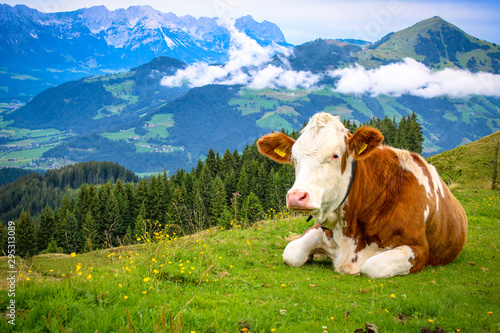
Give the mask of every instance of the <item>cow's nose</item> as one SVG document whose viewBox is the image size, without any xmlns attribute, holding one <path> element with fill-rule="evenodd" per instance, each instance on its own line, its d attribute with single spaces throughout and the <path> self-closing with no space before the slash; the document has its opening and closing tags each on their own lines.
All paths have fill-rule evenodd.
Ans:
<svg viewBox="0 0 500 333">
<path fill-rule="evenodd" d="M 309 209 L 307 204 L 308 204 L 310 196 L 308 192 L 307 191 L 299 190 L 295 190 L 293 191 L 288 193 L 287 196 L 287 205 L 289 209 L 296 210 L 300 210 Z"/>
</svg>

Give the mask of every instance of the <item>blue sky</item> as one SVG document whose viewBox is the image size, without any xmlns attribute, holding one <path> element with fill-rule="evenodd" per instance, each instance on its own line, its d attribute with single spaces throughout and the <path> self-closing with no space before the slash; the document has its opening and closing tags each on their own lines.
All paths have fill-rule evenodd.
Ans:
<svg viewBox="0 0 500 333">
<path fill-rule="evenodd" d="M 149 5 L 163 12 L 172 12 L 179 16 L 188 14 L 198 18 L 202 16 L 215 17 L 235 18 L 246 15 L 251 15 L 259 22 L 265 20 L 275 23 L 281 28 L 288 42 L 296 45 L 319 38 L 351 38 L 362 39 L 374 42 L 390 32 L 401 30 L 418 22 L 433 16 L 439 16 L 474 36 L 500 45 L 500 1 L 496 0 L 444 0 L 390 0 L 386 1 L 364 0 L 339 1 L 335 0 L 277 0 L 151 0 L 147 1 L 127 0 L 88 0 L 84 1 L 72 0 L 8 0 L 4 2 L 10 5 L 21 4 L 46 12 L 69 11 L 96 5 L 104 5 L 109 9 L 126 8 L 133 5 Z"/>
</svg>

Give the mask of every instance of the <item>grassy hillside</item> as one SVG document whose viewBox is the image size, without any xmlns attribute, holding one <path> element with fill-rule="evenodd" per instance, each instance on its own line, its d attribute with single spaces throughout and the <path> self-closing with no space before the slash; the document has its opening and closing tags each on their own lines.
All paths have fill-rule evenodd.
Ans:
<svg viewBox="0 0 500 333">
<path fill-rule="evenodd" d="M 16 258 L 15 327 L 1 319 L 0 331 L 8 332 L 216 332 L 352 332 L 370 323 L 376 325 L 380 332 L 419 332 L 424 326 L 433 330 L 440 326 L 447 332 L 491 332 L 500 330 L 499 271 L 497 230 L 500 215 L 497 192 L 488 191 L 460 190 L 455 193 L 469 216 L 469 234 L 465 248 L 455 261 L 444 267 L 428 267 L 420 274 L 377 280 L 359 276 L 343 276 L 333 271 L 330 260 L 319 258 L 299 269 L 283 265 L 281 255 L 291 233 L 301 233 L 309 226 L 304 217 L 292 218 L 287 215 L 272 216 L 273 220 L 252 226 L 240 226 L 234 223 L 231 230 L 213 229 L 178 239 L 175 233 L 165 234 L 162 230 L 142 244 L 77 255 L 40 255 L 27 262 Z M 0 309 L 5 319 L 10 298 L 6 283 L 7 261 L 4 256 L 0 261 Z"/>
<path fill-rule="evenodd" d="M 428 161 L 435 166 L 443 179 L 449 183 L 458 183 L 462 185 L 484 189 L 491 187 L 495 153 L 495 145 L 500 145 L 500 131 L 473 142 L 456 148 L 427 158 Z M 500 161 L 497 168 L 500 169 Z M 500 160 L 500 150 L 498 158 Z"/>
</svg>

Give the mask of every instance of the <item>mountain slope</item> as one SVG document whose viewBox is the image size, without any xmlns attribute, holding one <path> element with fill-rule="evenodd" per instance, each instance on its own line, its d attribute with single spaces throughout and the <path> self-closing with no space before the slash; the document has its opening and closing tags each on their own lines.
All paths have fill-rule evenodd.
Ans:
<svg viewBox="0 0 500 333">
<path fill-rule="evenodd" d="M 495 148 L 500 146 L 500 131 L 468 144 L 427 158 L 428 161 L 436 167 L 444 181 L 458 183 L 462 185 L 471 186 L 483 189 L 487 189 L 491 188 L 493 172 L 495 165 Z M 497 161 L 497 173 L 500 168 L 500 161 Z M 500 160 L 500 150 L 497 157 Z M 497 183 L 500 179 L 500 176 L 497 176 Z"/>
<path fill-rule="evenodd" d="M 59 130 L 73 130 L 78 133 L 86 133 L 98 131 L 108 131 L 112 128 L 120 128 L 121 125 L 130 123 L 140 118 L 141 114 L 154 111 L 158 107 L 172 100 L 186 92 L 188 88 L 168 88 L 160 85 L 160 81 L 163 76 L 173 74 L 176 70 L 184 68 L 185 64 L 178 60 L 165 57 L 159 57 L 144 65 L 137 67 L 126 73 L 87 78 L 68 82 L 56 87 L 45 90 L 34 98 L 24 106 L 13 112 L 4 116 L 7 121 L 14 120 L 17 127 L 35 128 L 55 128 Z"/>
<path fill-rule="evenodd" d="M 467 34 L 456 26 L 438 17 L 434 17 L 417 23 L 409 28 L 389 34 L 373 45 L 367 50 L 352 55 L 358 58 L 358 62 L 366 67 L 377 67 L 383 64 L 401 60 L 406 57 L 410 57 L 422 62 L 431 68 L 440 69 L 447 67 L 467 69 L 474 71 L 485 71 L 495 73 L 500 73 L 500 49 L 496 45 L 479 39 Z"/>
</svg>

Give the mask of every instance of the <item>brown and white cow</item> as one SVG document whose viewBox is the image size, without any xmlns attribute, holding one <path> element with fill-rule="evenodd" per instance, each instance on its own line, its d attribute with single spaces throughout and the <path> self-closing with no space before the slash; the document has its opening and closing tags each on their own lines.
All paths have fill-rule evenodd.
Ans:
<svg viewBox="0 0 500 333">
<path fill-rule="evenodd" d="M 467 220 L 464 210 L 440 178 L 435 168 L 415 153 L 382 145 L 383 136 L 378 130 L 361 126 L 353 135 L 344 127 L 339 118 L 327 113 L 318 113 L 312 117 L 297 141 L 281 133 L 275 133 L 263 136 L 258 142 L 259 151 L 277 162 L 294 164 L 295 168 L 295 182 L 286 197 L 288 208 L 314 217 L 317 223 L 299 238 L 289 243 L 282 255 L 286 264 L 300 267 L 316 252 L 322 252 L 332 259 L 335 269 L 342 274 L 361 274 L 374 278 L 382 278 L 422 271 L 425 265 L 444 265 L 455 259 L 463 247 L 467 232 Z"/>
</svg>

